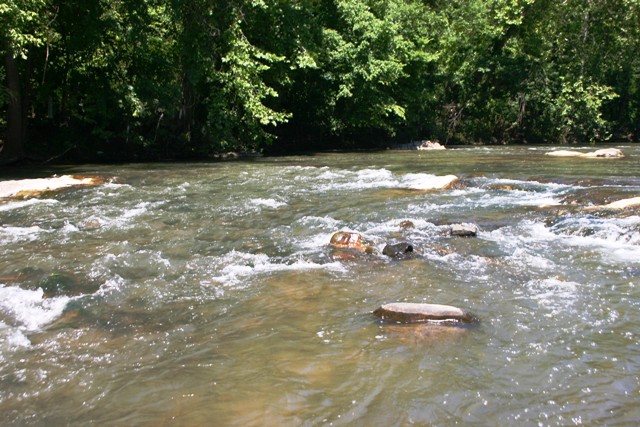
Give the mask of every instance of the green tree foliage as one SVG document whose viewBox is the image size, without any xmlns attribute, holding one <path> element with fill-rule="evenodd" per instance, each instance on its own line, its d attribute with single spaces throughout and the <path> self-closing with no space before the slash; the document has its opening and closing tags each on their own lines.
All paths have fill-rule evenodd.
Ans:
<svg viewBox="0 0 640 427">
<path fill-rule="evenodd" d="M 192 0 L 91 1 L 7 0 L 0 4 L 1 77 L 0 106 L 4 160 L 30 155 L 48 157 L 71 151 L 76 159 L 204 157 L 215 151 L 259 149 L 267 145 L 308 148 L 328 140 L 340 147 L 352 143 L 369 146 L 392 139 L 437 138 L 447 142 L 480 143 L 601 141 L 610 138 L 637 139 L 640 128 L 640 6 L 639 0 L 447 0 Z"/>
</svg>

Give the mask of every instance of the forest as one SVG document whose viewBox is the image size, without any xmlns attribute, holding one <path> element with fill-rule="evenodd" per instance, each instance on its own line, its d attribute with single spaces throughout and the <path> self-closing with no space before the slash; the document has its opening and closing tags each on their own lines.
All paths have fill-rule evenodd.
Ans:
<svg viewBox="0 0 640 427">
<path fill-rule="evenodd" d="M 24 161 L 104 161 L 204 159 L 225 151 L 287 153 L 310 150 L 379 148 L 391 143 L 430 139 L 446 144 L 563 144 L 637 140 L 640 133 L 640 0 L 101 0 L 3 0 L 0 4 L 0 149 L 0 164 Z"/>
</svg>

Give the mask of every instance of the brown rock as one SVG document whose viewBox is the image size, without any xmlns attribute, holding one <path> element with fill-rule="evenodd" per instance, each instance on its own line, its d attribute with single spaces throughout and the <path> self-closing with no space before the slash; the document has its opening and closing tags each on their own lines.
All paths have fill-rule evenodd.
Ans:
<svg viewBox="0 0 640 427">
<path fill-rule="evenodd" d="M 330 246 L 340 249 L 353 249 L 367 253 L 373 253 L 374 249 L 372 244 L 363 239 L 362 235 L 360 233 L 344 231 L 340 231 L 335 233 L 332 237 L 330 241 Z"/>
<path fill-rule="evenodd" d="M 459 308 L 453 306 L 436 304 L 416 303 L 408 303 L 398 302 L 383 305 L 374 311 L 373 314 L 385 321 L 397 323 L 411 323 L 432 322 L 458 324 L 463 323 L 473 323 L 478 320 L 471 314 Z"/>
</svg>

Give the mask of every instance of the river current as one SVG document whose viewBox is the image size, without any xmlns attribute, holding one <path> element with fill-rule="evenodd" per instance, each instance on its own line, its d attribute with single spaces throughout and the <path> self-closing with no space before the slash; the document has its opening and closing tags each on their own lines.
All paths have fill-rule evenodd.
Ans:
<svg viewBox="0 0 640 427">
<path fill-rule="evenodd" d="M 0 425 L 41 426 L 438 426 L 461 425 L 497 426 L 636 425 L 640 423 L 640 222 L 639 210 L 590 210 L 584 208 L 640 195 L 640 146 L 623 144 L 624 159 L 553 158 L 544 155 L 551 147 L 477 147 L 425 152 L 327 153 L 212 163 L 93 165 L 58 168 L 55 173 L 101 176 L 106 185 L 67 189 L 32 199 L 0 201 Z M 373 310 L 388 302 L 423 302 L 453 305 L 470 311 L 481 320 L 473 327 L 385 324 L 371 314 Z M 358 231 L 378 249 L 372 254 L 339 254 L 328 245 L 332 235 L 338 230 Z M 409 260 L 393 260 L 379 253 L 387 243 L 410 242 L 416 254 Z M 462 180 L 452 189 L 427 191 L 415 190 L 434 176 L 455 174 Z M 476 238 L 451 237 L 445 230 L 456 223 L 474 223 L 480 228 Z"/>
</svg>

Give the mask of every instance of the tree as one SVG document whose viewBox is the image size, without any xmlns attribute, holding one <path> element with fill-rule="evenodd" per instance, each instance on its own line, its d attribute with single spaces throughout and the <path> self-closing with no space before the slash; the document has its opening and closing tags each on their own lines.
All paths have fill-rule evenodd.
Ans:
<svg viewBox="0 0 640 427">
<path fill-rule="evenodd" d="M 44 45 L 53 35 L 49 30 L 51 15 L 48 4 L 46 0 L 8 0 L 0 4 L 0 50 L 4 58 L 4 71 L 6 82 L 5 96 L 0 101 L 6 102 L 7 125 L 6 140 L 0 155 L 0 161 L 5 162 L 19 160 L 25 156 L 24 148 L 27 126 L 27 108 L 29 103 L 31 63 L 33 49 Z"/>
</svg>

